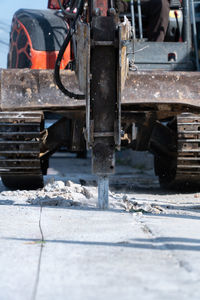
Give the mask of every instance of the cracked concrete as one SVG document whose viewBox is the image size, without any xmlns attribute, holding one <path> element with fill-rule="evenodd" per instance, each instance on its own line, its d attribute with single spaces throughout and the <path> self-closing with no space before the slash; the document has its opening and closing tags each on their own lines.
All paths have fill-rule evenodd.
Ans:
<svg viewBox="0 0 200 300">
<path fill-rule="evenodd" d="M 183 194 L 167 193 L 159 189 L 157 180 L 151 170 L 140 170 L 124 165 L 117 168 L 118 176 L 111 178 L 110 207 L 109 211 L 99 211 L 96 207 L 97 190 L 94 177 L 90 175 L 89 160 L 78 160 L 71 158 L 52 158 L 49 173 L 45 180 L 47 184 L 45 189 L 34 191 L 8 191 L 0 184 L 0 300 L 34 300 L 45 299 L 96 300 L 113 299 L 117 300 L 142 299 L 159 300 L 199 299 L 200 288 L 199 284 L 200 274 L 200 193 L 191 191 Z M 148 212 L 134 211 L 127 212 L 124 207 L 124 198 L 141 208 L 148 204 L 152 207 L 160 207 L 162 210 Z M 64 197 L 70 201 L 70 205 L 65 205 Z M 51 199 L 58 199 L 52 205 Z M 64 173 L 64 164 L 66 164 L 66 173 Z M 83 188 L 89 192 L 90 198 L 87 194 Z M 73 199 L 68 198 L 71 193 Z"/>
</svg>

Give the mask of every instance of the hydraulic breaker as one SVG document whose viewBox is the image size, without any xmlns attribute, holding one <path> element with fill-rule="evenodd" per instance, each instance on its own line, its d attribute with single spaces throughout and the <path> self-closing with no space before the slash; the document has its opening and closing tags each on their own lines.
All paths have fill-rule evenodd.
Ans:
<svg viewBox="0 0 200 300">
<path fill-rule="evenodd" d="M 91 108 L 87 110 L 88 114 L 87 118 L 89 119 L 87 131 L 89 132 L 90 140 L 87 142 L 92 149 L 92 171 L 99 177 L 98 182 L 98 199 L 98 206 L 103 209 L 108 207 L 108 195 L 109 183 L 108 176 L 114 173 L 115 169 L 115 148 L 116 144 L 115 137 L 119 133 L 116 125 L 117 121 L 117 111 L 119 108 L 117 104 L 118 86 L 117 80 L 118 78 L 118 45 L 116 45 L 116 36 L 118 33 L 116 29 L 116 24 L 114 16 L 107 17 L 103 16 L 93 16 L 91 30 L 93 34 L 91 39 L 90 68 L 90 96 L 87 100 L 87 105 Z"/>
</svg>

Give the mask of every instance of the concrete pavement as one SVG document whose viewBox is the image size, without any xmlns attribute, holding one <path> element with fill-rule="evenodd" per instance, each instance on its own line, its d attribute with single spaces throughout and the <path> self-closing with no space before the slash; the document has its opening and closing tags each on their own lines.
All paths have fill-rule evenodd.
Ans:
<svg viewBox="0 0 200 300">
<path fill-rule="evenodd" d="M 164 299 L 169 300 L 190 299 L 195 300 L 199 299 L 200 289 L 200 197 L 199 193 L 175 194 L 166 194 L 158 189 L 146 190 L 136 189 L 129 191 L 128 197 L 137 201 L 158 204 L 165 209 L 161 214 L 147 214 L 126 212 L 114 203 L 121 194 L 113 195 L 112 208 L 107 211 L 99 211 L 94 206 L 48 207 L 33 206 L 27 203 L 29 193 L 9 192 L 1 187 L 0 200 L 0 300 L 52 300 L 56 299 L 85 300 L 120 300 L 139 299 L 157 300 Z"/>
</svg>

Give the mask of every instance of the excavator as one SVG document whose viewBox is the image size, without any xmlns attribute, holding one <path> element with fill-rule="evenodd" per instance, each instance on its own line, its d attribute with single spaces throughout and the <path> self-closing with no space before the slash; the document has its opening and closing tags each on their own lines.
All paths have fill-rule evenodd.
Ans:
<svg viewBox="0 0 200 300">
<path fill-rule="evenodd" d="M 198 3 L 192 0 L 171 0 L 167 33 L 163 42 L 153 42 L 148 40 L 145 18 L 141 10 L 141 0 L 130 0 L 128 9 L 124 12 L 120 8 L 120 0 L 78 0 L 74 1 L 48 0 L 48 10 L 19 9 L 13 17 L 10 36 L 10 47 L 8 57 L 8 69 L 1 70 L 0 119 L 0 175 L 5 186 L 12 189 L 30 189 L 43 187 L 43 176 L 47 172 L 49 157 L 63 145 L 70 151 L 75 152 L 84 151 L 85 146 L 92 152 L 92 171 L 98 177 L 98 205 L 102 210 L 109 206 L 109 176 L 115 173 L 115 151 L 124 147 L 139 151 L 150 151 L 154 156 L 154 167 L 161 186 L 165 188 L 172 188 L 192 184 L 200 184 L 200 83 L 198 38 L 195 13 Z M 48 127 L 44 125 L 50 114 L 57 116 L 55 122 Z"/>
</svg>

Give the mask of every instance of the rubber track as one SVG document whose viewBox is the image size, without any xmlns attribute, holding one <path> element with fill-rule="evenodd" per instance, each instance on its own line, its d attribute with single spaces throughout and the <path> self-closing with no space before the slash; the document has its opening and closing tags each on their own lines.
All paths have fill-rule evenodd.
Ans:
<svg viewBox="0 0 200 300">
<path fill-rule="evenodd" d="M 41 128 L 42 120 L 43 116 L 42 112 L 0 112 L 0 175 L 26 175 L 42 175 L 41 165 L 40 158 L 40 150 Z"/>
<path fill-rule="evenodd" d="M 187 113 L 183 113 L 177 117 L 177 167 L 175 181 L 185 181 L 183 182 L 190 181 L 188 182 L 195 181 L 200 181 L 200 115 L 198 115 Z"/>
</svg>

